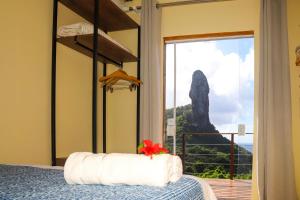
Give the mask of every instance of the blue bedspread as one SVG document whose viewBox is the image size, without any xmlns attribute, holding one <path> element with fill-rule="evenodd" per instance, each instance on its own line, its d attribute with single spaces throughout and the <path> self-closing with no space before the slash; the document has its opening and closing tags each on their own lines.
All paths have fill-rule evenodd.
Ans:
<svg viewBox="0 0 300 200">
<path fill-rule="evenodd" d="M 119 185 L 115 186 L 95 185 L 68 185 L 64 179 L 62 170 L 47 169 L 43 169 L 31 167 L 15 166 L 0 165 L 0 199 L 9 200 L 15 199 L 38 200 L 44 199 L 47 200 L 67 199 L 90 200 L 94 199 L 101 200 L 204 200 L 203 193 L 200 183 L 198 181 L 188 177 L 182 177 L 178 182 L 169 184 L 168 186 L 162 188 L 156 187 Z"/>
</svg>

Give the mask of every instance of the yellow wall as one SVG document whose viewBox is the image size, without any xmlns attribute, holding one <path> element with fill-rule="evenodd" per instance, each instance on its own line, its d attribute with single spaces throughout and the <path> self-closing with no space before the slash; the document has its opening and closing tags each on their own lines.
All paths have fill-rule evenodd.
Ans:
<svg viewBox="0 0 300 200">
<path fill-rule="evenodd" d="M 118 90 L 111 93 L 107 93 L 107 152 L 117 152 L 136 153 L 136 100 L 137 99 L 136 92 L 131 92 L 127 89 L 125 90 Z M 137 30 L 130 30 L 126 31 L 122 31 L 111 33 L 111 36 L 118 41 L 131 50 L 131 51 L 135 56 L 137 52 Z M 136 76 L 137 69 L 136 62 L 130 63 L 124 63 L 124 70 L 130 75 Z M 108 70 L 108 74 L 116 70 L 117 68 L 109 64 Z"/>
<path fill-rule="evenodd" d="M 0 163 L 50 164 L 51 157 L 50 124 L 51 58 L 52 12 L 52 0 L 43 1 L 37 0 L 20 1 L 16 0 L 0 1 L 0 19 L 2 27 L 0 34 L 0 89 L 1 93 L 0 104 Z M 63 46 L 58 43 L 57 54 L 57 157 L 65 156 L 74 151 L 91 151 L 91 104 L 92 74 L 91 59 Z M 77 22 L 83 20 L 67 9 L 59 5 L 59 25 Z M 102 116 L 102 90 L 99 86 L 98 94 L 99 102 L 98 117 L 99 134 L 98 141 L 98 150 L 102 151 L 102 136 L 101 132 Z M 99 64 L 99 77 L 102 72 L 102 66 Z"/>
<path fill-rule="evenodd" d="M 299 47 L 300 43 L 300 1 L 296 0 L 288 0 L 288 27 L 289 33 L 288 31 L 289 36 L 290 60 L 291 80 L 292 98 L 292 112 L 293 136 L 295 165 L 296 179 L 297 189 L 298 195 L 300 198 L 300 66 L 296 67 L 295 63 L 296 59 L 295 51 L 297 44 Z"/>
<path fill-rule="evenodd" d="M 0 1 L 0 19 L 2 28 L 0 34 L 0 89 L 1 93 L 0 104 L 0 163 L 29 163 L 50 164 L 50 79 L 51 69 L 50 65 L 51 61 L 51 18 L 52 14 L 51 9 L 51 1 L 42 1 L 38 0 L 22 1 L 15 0 L 11 1 Z"/>
</svg>

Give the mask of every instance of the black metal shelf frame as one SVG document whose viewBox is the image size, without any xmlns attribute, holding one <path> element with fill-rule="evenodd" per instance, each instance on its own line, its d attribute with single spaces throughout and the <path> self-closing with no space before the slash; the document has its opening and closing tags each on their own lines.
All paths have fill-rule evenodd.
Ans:
<svg viewBox="0 0 300 200">
<path fill-rule="evenodd" d="M 52 165 L 55 166 L 56 164 L 56 114 L 56 70 L 57 66 L 56 62 L 57 46 L 57 32 L 58 10 L 58 0 L 53 0 L 53 18 L 52 41 L 52 61 L 51 84 L 51 155 Z M 99 17 L 99 11 L 101 0 L 95 0 L 94 15 L 94 22 L 93 45 L 93 61 L 92 66 L 93 70 L 92 89 L 92 149 L 93 153 L 97 153 L 97 108 L 98 104 L 97 103 L 98 67 L 98 36 L 98 25 L 100 20 Z M 107 113 L 106 104 L 107 101 L 106 96 L 106 92 L 107 91 L 103 90 L 103 125 L 102 129 L 103 133 L 103 152 L 106 153 L 107 146 L 106 143 L 106 111 Z M 138 146 L 140 138 L 139 131 L 140 133 L 140 89 L 139 86 L 137 90 L 136 127 L 136 145 Z M 138 37 L 137 58 L 138 56 L 137 65 L 137 78 L 140 79 L 140 57 L 141 35 L 140 26 L 138 26 Z M 103 75 L 105 76 L 107 72 L 107 63 L 103 62 Z M 123 63 L 119 64 L 118 62 L 110 61 L 117 66 L 122 67 Z"/>
</svg>

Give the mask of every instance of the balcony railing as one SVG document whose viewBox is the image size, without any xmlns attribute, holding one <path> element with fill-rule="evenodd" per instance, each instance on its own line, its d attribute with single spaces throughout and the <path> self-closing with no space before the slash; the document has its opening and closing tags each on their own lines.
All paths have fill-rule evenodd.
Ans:
<svg viewBox="0 0 300 200">
<path fill-rule="evenodd" d="M 182 151 L 180 155 L 182 159 L 183 163 L 183 167 L 184 173 L 189 174 L 193 174 L 186 171 L 186 167 L 194 164 L 193 159 L 198 157 L 208 158 L 212 156 L 216 156 L 219 154 L 203 153 L 193 153 L 189 152 L 189 148 L 194 146 L 203 147 L 214 149 L 212 148 L 217 148 L 228 149 L 224 147 L 228 147 L 229 152 L 224 153 L 221 155 L 225 155 L 229 156 L 229 163 L 219 162 L 201 162 L 200 164 L 204 166 L 223 166 L 228 169 L 229 166 L 229 177 L 231 180 L 234 179 L 235 175 L 239 175 L 234 170 L 243 167 L 244 170 L 252 169 L 252 153 L 245 148 L 235 143 L 235 138 L 239 133 L 186 133 L 182 135 Z M 226 136 L 230 138 L 226 137 L 230 142 L 223 144 L 217 144 L 203 143 L 192 144 L 188 143 L 189 137 L 194 135 L 199 136 L 219 135 Z M 240 163 L 239 160 L 242 157 L 249 157 L 243 160 L 251 161 L 246 163 Z M 245 133 L 248 135 L 252 135 L 254 133 Z M 241 154 L 240 151 L 241 147 L 243 149 Z"/>
</svg>

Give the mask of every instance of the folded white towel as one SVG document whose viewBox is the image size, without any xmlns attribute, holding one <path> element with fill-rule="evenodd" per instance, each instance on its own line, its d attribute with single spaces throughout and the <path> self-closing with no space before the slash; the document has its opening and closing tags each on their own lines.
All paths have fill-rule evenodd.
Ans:
<svg viewBox="0 0 300 200">
<path fill-rule="evenodd" d="M 93 25 L 85 22 L 79 22 L 74 24 L 66 25 L 59 27 L 57 31 L 57 35 L 61 37 L 73 36 L 80 35 L 92 34 L 93 32 Z M 100 34 L 104 33 L 105 34 L 102 30 L 98 29 L 98 33 Z"/>
<path fill-rule="evenodd" d="M 68 184 L 102 184 L 111 185 L 116 184 L 139 185 L 157 186 L 160 187 L 164 186 L 170 182 L 176 182 L 182 175 L 182 164 L 181 159 L 177 156 L 173 156 L 168 154 L 154 155 L 152 159 L 148 156 L 135 154 L 120 154 L 116 153 L 110 154 L 75 153 L 74 153 L 72 153 L 66 161 L 64 175 Z"/>
</svg>

